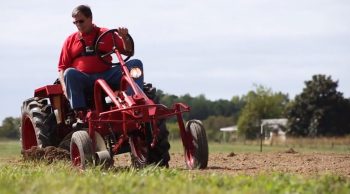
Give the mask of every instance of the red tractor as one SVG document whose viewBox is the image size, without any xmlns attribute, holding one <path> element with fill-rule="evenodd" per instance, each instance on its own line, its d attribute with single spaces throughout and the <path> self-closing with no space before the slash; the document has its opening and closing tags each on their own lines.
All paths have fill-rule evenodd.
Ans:
<svg viewBox="0 0 350 194">
<path fill-rule="evenodd" d="M 68 101 L 64 95 L 59 80 L 52 85 L 46 85 L 35 90 L 33 97 L 24 101 L 21 109 L 22 113 L 20 133 L 21 132 L 22 151 L 32 148 L 33 146 L 42 147 L 52 146 L 64 148 L 70 151 L 71 161 L 74 166 L 85 168 L 87 164 L 98 165 L 113 165 L 113 157 L 118 154 L 130 152 L 132 165 L 139 168 L 151 164 L 163 166 L 168 166 L 170 145 L 168 141 L 168 131 L 165 124 L 167 118 L 176 116 L 184 149 L 185 162 L 189 169 L 198 168 L 202 169 L 207 167 L 208 159 L 208 145 L 205 131 L 201 122 L 197 120 L 191 120 L 184 124 L 182 113 L 191 111 L 189 107 L 182 103 L 176 103 L 170 108 L 159 103 L 155 91 L 151 84 L 144 84 L 144 90 L 140 89 L 133 79 L 143 73 L 140 69 L 129 70 L 124 63 L 131 57 L 129 56 L 123 57 L 119 52 L 114 40 L 118 34 L 118 30 L 114 29 L 101 34 L 96 41 L 95 50 L 100 59 L 111 65 L 120 65 L 123 73 L 119 89 L 114 91 L 104 80 L 98 79 L 94 85 L 93 93 L 86 96 L 89 106 L 84 127 L 77 129 L 73 124 L 77 119 Z M 109 52 L 100 53 L 98 43 L 107 36 L 112 36 L 113 46 Z M 110 62 L 103 59 L 108 55 L 113 55 L 117 62 Z M 129 95 L 127 91 L 131 89 L 133 94 Z"/>
</svg>

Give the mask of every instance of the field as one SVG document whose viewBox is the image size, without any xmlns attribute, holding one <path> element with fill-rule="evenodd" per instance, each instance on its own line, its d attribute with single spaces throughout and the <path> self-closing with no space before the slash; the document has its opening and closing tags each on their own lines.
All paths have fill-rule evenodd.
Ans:
<svg viewBox="0 0 350 194">
<path fill-rule="evenodd" d="M 286 145 L 264 146 L 261 153 L 257 142 L 250 142 L 230 144 L 209 143 L 210 155 L 208 169 L 202 170 L 186 170 L 182 153 L 181 143 L 177 141 L 172 141 L 170 169 L 165 169 L 152 166 L 141 170 L 130 168 L 129 156 L 125 154 L 117 156 L 115 167 L 107 171 L 96 167 L 92 167 L 82 172 L 71 167 L 67 161 L 58 161 L 50 164 L 46 161 L 23 161 L 19 153 L 20 147 L 18 142 L 10 141 L 0 141 L 0 193 L 178 193 L 304 193 L 350 193 L 350 144 L 345 143 L 338 140 L 320 140 L 311 142 L 315 140 L 302 140 L 300 141 L 290 142 Z"/>
</svg>

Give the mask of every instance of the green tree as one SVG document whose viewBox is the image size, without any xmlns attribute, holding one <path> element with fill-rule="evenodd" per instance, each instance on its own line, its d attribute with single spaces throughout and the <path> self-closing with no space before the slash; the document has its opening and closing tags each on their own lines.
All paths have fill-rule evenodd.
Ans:
<svg viewBox="0 0 350 194">
<path fill-rule="evenodd" d="M 235 111 L 236 109 L 235 104 L 233 102 L 226 100 L 220 99 L 211 103 L 211 107 L 210 108 L 212 115 L 221 115 L 227 117 L 232 115 L 236 113 Z"/>
<path fill-rule="evenodd" d="M 231 102 L 234 106 L 233 111 L 234 123 L 237 124 L 238 120 L 239 117 L 243 108 L 246 104 L 246 100 L 244 96 L 242 97 L 237 96 L 233 96 L 231 100 Z"/>
<path fill-rule="evenodd" d="M 191 103 L 189 103 L 189 106 L 191 106 L 191 110 L 189 114 L 189 118 L 187 119 L 196 119 L 203 120 L 207 118 L 210 114 L 210 109 L 209 107 L 210 101 L 206 99 L 204 95 L 200 95 L 195 98 L 192 98 Z"/>
<path fill-rule="evenodd" d="M 188 94 L 179 97 L 175 95 L 167 94 L 163 93 L 161 90 L 157 90 L 157 95 L 159 98 L 161 103 L 168 107 L 172 107 L 173 104 L 179 102 L 184 103 L 191 107 L 190 113 L 184 115 L 184 120 L 193 119 L 197 119 L 204 120 L 211 116 L 223 116 L 228 117 L 233 116 L 236 121 L 241 110 L 245 103 L 244 99 L 237 96 L 234 96 L 230 101 L 228 100 L 221 99 L 214 101 L 208 100 L 203 94 L 193 97 Z M 170 119 L 171 121 L 175 121 L 175 119 Z"/>
<path fill-rule="evenodd" d="M 289 133 L 293 135 L 304 136 L 316 136 L 321 135 L 328 136 L 350 134 L 350 122 L 349 118 L 350 112 L 350 104 L 349 99 L 345 99 L 342 93 L 337 91 L 338 81 L 332 81 L 331 76 L 321 75 L 314 75 L 311 80 L 305 82 L 306 87 L 303 89 L 302 93 L 296 96 L 294 101 L 288 106 L 287 116 L 289 120 L 290 129 Z"/>
<path fill-rule="evenodd" d="M 8 117 L 3 120 L 2 125 L 0 128 L 0 137 L 15 139 L 19 138 L 19 134 L 20 118 L 19 118 Z"/>
<path fill-rule="evenodd" d="M 282 117 L 284 112 L 285 108 L 289 101 L 288 95 L 283 94 L 279 92 L 277 93 L 272 92 L 272 90 L 261 86 L 256 86 L 256 91 L 250 91 L 244 98 L 246 102 L 245 106 L 244 106 L 238 119 L 238 129 L 239 134 L 244 136 L 249 139 L 252 139 L 256 137 L 260 130 L 260 123 L 261 119 L 278 118 Z"/>
<path fill-rule="evenodd" d="M 218 141 L 221 135 L 220 128 L 234 125 L 234 121 L 233 117 L 215 116 L 210 116 L 205 120 L 203 122 L 204 127 L 206 130 L 208 139 Z"/>
</svg>

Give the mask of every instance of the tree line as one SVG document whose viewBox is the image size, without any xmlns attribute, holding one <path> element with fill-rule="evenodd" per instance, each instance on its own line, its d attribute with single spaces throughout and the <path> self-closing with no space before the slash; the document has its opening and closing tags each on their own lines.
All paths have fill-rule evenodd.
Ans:
<svg viewBox="0 0 350 194">
<path fill-rule="evenodd" d="M 311 80 L 304 81 L 305 86 L 300 94 L 296 95 L 294 99 L 290 99 L 288 95 L 281 92 L 273 92 L 272 89 L 259 85 L 255 85 L 255 89 L 242 96 L 234 96 L 229 100 L 219 100 L 213 101 L 206 99 L 204 95 L 200 95 L 196 97 L 192 97 L 188 94 L 179 97 L 174 95 L 165 94 L 161 91 L 157 92 L 161 98 L 161 102 L 169 106 L 174 103 L 179 102 L 183 102 L 191 106 L 191 112 L 184 119 L 199 119 L 203 121 L 209 139 L 214 140 L 219 138 L 220 134 L 219 128 L 234 125 L 238 125 L 238 134 L 244 138 L 253 139 L 260 135 L 261 119 L 288 118 L 287 135 L 308 137 L 327 136 L 340 136 L 350 134 L 350 99 L 345 98 L 341 92 L 337 91 L 338 81 L 333 81 L 330 76 L 318 74 L 312 76 Z"/>
<path fill-rule="evenodd" d="M 260 131 L 260 123 L 262 119 L 282 118 L 288 118 L 287 134 L 295 136 L 309 136 L 313 137 L 322 136 L 338 136 L 350 134 L 350 99 L 345 98 L 341 92 L 337 91 L 338 81 L 333 81 L 331 76 L 321 75 L 314 75 L 311 79 L 304 82 L 305 86 L 300 94 L 296 95 L 294 99 L 290 99 L 288 95 L 280 92 L 274 92 L 269 88 L 256 84 L 255 89 L 242 96 L 234 96 L 229 100 L 220 99 L 213 101 L 208 99 L 203 95 L 194 97 L 189 94 L 178 96 L 166 93 L 158 89 L 157 94 L 161 103 L 169 107 L 173 104 L 179 102 L 185 103 L 191 107 L 191 111 L 183 116 L 185 120 L 194 119 L 202 120 L 209 139 L 214 140 L 218 139 L 220 135 L 220 128 L 234 125 L 238 125 L 238 134 L 245 138 L 252 139 L 256 138 Z M 4 119 L 0 128 L 0 137 L 13 138 L 18 138 L 19 134 L 20 118 L 9 117 Z M 168 127 L 174 137 L 178 137 L 178 129 L 174 119 L 168 119 Z"/>
</svg>

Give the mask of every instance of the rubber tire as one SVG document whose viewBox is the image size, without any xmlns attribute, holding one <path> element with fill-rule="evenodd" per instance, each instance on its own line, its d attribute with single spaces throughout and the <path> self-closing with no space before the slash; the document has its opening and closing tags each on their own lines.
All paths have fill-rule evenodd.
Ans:
<svg viewBox="0 0 350 194">
<path fill-rule="evenodd" d="M 72 165 L 78 167 L 82 169 L 85 169 L 87 165 L 92 164 L 93 162 L 93 154 L 92 141 L 87 132 L 82 130 L 81 131 L 77 131 L 73 133 L 70 145 L 70 154 Z M 77 152 L 79 152 L 79 156 L 78 154 Z"/>
<path fill-rule="evenodd" d="M 193 163 L 186 161 L 186 164 L 189 169 L 203 169 L 207 167 L 208 163 L 208 158 L 209 154 L 208 147 L 208 143 L 206 134 L 205 130 L 201 121 L 197 120 L 191 120 L 186 123 L 185 128 L 185 129 L 187 133 L 191 133 L 193 140 L 192 142 L 194 147 L 194 154 L 192 155 L 193 159 Z M 187 160 L 187 154 L 185 149 L 185 160 Z"/>
<path fill-rule="evenodd" d="M 150 149 L 150 164 L 153 164 L 164 167 L 169 167 L 170 156 L 169 152 L 170 146 L 170 142 L 169 144 L 168 137 L 169 133 L 166 127 L 166 123 L 165 120 L 161 120 L 163 121 L 159 121 L 158 128 L 159 126 L 160 132 L 159 130 L 158 140 L 155 146 L 155 147 Z"/>
<path fill-rule="evenodd" d="M 51 106 L 45 98 L 34 97 L 24 101 L 21 110 L 21 118 L 20 135 L 22 143 L 22 150 L 30 149 L 30 147 L 35 146 L 42 148 L 49 146 L 57 146 L 57 124 L 55 115 Z M 33 140 L 28 146 L 28 143 L 25 147 L 25 138 L 29 138 L 28 137 L 28 133 L 36 133 L 34 134 L 29 134 L 36 138 L 36 146 Z M 24 130 L 33 130 L 31 131 L 22 131 Z M 26 122 L 31 122 L 31 126 L 29 123 Z M 26 135 L 27 137 L 22 137 Z"/>
<path fill-rule="evenodd" d="M 166 120 L 164 119 L 158 122 L 159 131 L 158 140 L 158 141 L 154 148 L 151 148 L 149 154 L 150 164 L 153 164 L 166 167 L 169 167 L 170 156 L 169 152 L 170 148 L 170 144 L 168 139 L 169 133 L 169 132 L 166 126 Z M 149 83 L 145 83 L 143 88 L 145 93 L 154 103 L 159 104 L 159 96 L 156 95 L 156 88 L 151 85 L 153 84 Z"/>
</svg>

